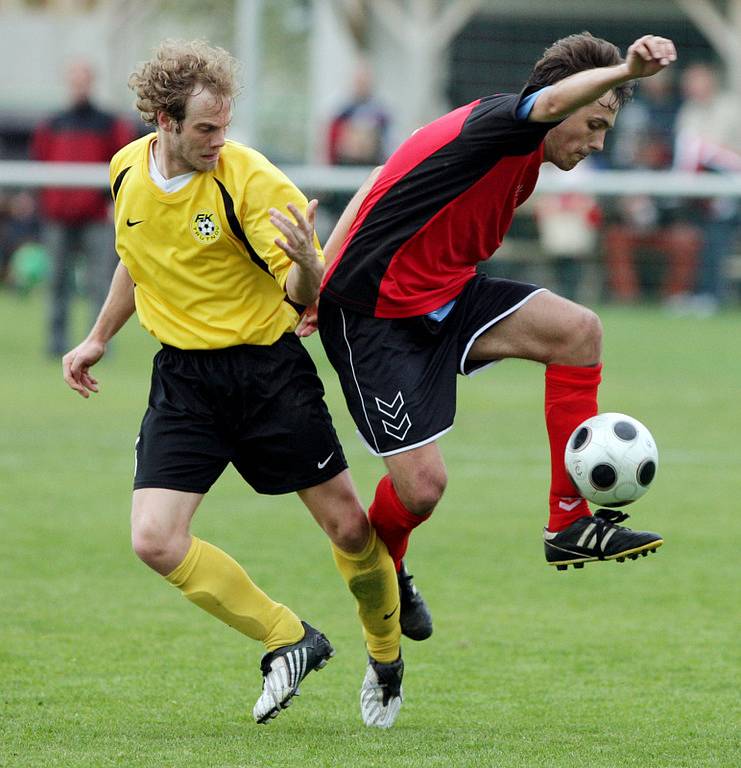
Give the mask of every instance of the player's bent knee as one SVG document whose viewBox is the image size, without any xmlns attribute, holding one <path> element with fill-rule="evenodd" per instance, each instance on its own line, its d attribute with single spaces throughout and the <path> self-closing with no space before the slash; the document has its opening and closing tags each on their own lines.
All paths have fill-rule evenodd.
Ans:
<svg viewBox="0 0 741 768">
<path fill-rule="evenodd" d="M 319 486 L 299 491 L 299 495 L 318 523 L 335 546 L 344 551 L 351 552 L 361 552 L 367 544 L 370 529 L 366 513 L 357 496 L 347 470 L 331 480 Z"/>
<path fill-rule="evenodd" d="M 331 529 L 326 531 L 330 539 L 336 547 L 343 551 L 353 553 L 362 552 L 368 544 L 370 532 L 370 527 L 364 514 L 360 518 L 344 521 L 338 521 Z"/>
<path fill-rule="evenodd" d="M 139 559 L 150 567 L 159 572 L 166 570 L 173 560 L 175 547 L 173 541 L 144 528 L 133 528 L 132 533 L 132 548 Z"/>
<path fill-rule="evenodd" d="M 444 493 L 447 483 L 447 476 L 445 470 L 437 467 L 434 471 L 424 471 L 417 475 L 411 482 L 403 483 L 399 491 L 399 497 L 407 509 L 414 514 L 421 515 L 426 515 L 432 512 Z"/>
<path fill-rule="evenodd" d="M 598 315 L 587 308 L 579 306 L 570 316 L 567 323 L 568 330 L 562 342 L 561 347 L 552 361 L 569 365 L 593 365 L 601 360 L 602 346 L 602 324 Z"/>
<path fill-rule="evenodd" d="M 601 357 L 603 330 L 601 321 L 598 315 L 591 310 L 582 307 L 582 318 L 580 322 L 582 337 L 580 345 L 584 355 L 584 363 L 588 364 L 598 362 Z"/>
</svg>

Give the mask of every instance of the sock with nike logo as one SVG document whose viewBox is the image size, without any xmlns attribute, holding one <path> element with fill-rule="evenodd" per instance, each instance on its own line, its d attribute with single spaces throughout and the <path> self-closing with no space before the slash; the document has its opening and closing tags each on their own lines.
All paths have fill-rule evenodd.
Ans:
<svg viewBox="0 0 741 768">
<path fill-rule="evenodd" d="M 400 654 L 399 592 L 396 571 L 385 545 L 371 526 L 369 540 L 364 550 L 358 553 L 350 553 L 339 549 L 333 543 L 332 548 L 336 565 L 356 600 L 369 655 L 380 663 L 391 663 L 396 661 Z"/>
</svg>

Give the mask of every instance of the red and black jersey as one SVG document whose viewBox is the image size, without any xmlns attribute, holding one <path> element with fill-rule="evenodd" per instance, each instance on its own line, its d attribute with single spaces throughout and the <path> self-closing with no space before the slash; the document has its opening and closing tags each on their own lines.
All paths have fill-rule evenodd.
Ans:
<svg viewBox="0 0 741 768">
<path fill-rule="evenodd" d="M 34 133 L 31 149 L 31 157 L 36 160 L 52 162 L 88 162 L 107 163 L 120 148 L 134 138 L 134 129 L 128 122 L 101 110 L 86 101 L 60 113 L 40 125 Z M 104 189 L 72 188 L 44 188 L 41 195 L 41 205 L 44 216 L 51 220 L 72 224 L 105 218 L 110 200 L 110 193 Z"/>
<path fill-rule="evenodd" d="M 494 254 L 510 226 L 515 208 L 532 194 L 543 158 L 543 138 L 556 123 L 538 123 L 516 118 L 515 111 L 526 92 L 490 96 L 461 107 L 418 130 L 391 156 L 361 206 L 350 231 L 324 281 L 323 290 L 336 302 L 363 314 L 389 318 L 416 316 L 435 310 L 456 297 L 475 272 L 476 264 Z"/>
</svg>

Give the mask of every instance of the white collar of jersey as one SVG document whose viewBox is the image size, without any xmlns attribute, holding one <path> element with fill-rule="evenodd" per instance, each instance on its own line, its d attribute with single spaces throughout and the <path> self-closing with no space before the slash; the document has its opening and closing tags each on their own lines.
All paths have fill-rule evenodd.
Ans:
<svg viewBox="0 0 741 768">
<path fill-rule="evenodd" d="M 160 172 L 156 165 L 153 148 L 155 141 L 150 142 L 149 159 L 149 173 L 152 180 L 160 189 L 166 193 L 172 193 L 180 190 L 192 179 L 196 172 L 193 171 L 166 179 Z"/>
</svg>

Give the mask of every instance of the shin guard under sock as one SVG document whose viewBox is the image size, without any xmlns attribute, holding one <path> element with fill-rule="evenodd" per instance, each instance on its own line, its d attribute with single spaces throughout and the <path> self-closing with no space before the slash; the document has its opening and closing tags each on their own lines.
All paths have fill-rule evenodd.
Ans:
<svg viewBox="0 0 741 768">
<path fill-rule="evenodd" d="M 564 460 L 565 447 L 572 432 L 581 422 L 597 413 L 597 392 L 601 379 L 602 364 L 586 367 L 559 365 L 547 365 L 545 375 L 545 417 L 551 453 L 551 482 L 549 500 L 549 518 L 548 529 L 555 532 L 564 529 L 577 519 L 591 514 L 586 502 L 580 495 L 565 469 Z"/>
<path fill-rule="evenodd" d="M 192 537 L 191 545 L 183 561 L 165 578 L 182 592 L 186 598 L 204 610 L 248 637 L 262 642 L 268 651 L 297 642 L 304 636 L 304 630 L 297 616 L 285 606 L 272 600 L 254 584 L 241 566 L 226 553 L 205 541 Z"/>
</svg>

